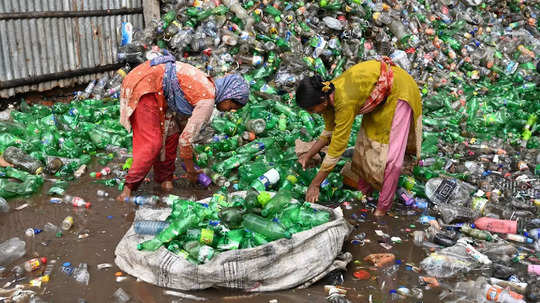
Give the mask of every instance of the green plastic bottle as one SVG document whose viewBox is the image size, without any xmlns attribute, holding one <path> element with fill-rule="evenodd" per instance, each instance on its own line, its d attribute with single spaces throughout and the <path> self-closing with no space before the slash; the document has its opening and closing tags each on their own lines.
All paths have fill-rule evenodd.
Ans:
<svg viewBox="0 0 540 303">
<path fill-rule="evenodd" d="M 187 251 L 190 257 L 192 257 L 199 264 L 208 262 L 212 259 L 215 253 L 215 250 L 211 247 L 207 245 L 203 244 L 202 244 L 198 241 L 190 241 L 185 243 L 183 247 L 185 251 Z"/>
<path fill-rule="evenodd" d="M 194 227 L 200 221 L 194 213 L 188 213 L 185 217 L 174 220 L 167 228 L 160 232 L 160 234 L 154 238 L 141 243 L 137 246 L 138 250 L 152 251 L 156 251 L 162 245 L 169 242 L 178 236 L 183 234 L 190 228 Z"/>
<path fill-rule="evenodd" d="M 201 228 L 203 229 L 188 229 L 185 234 L 184 237 L 185 241 L 198 241 L 199 243 L 215 247 L 219 241 L 219 238 L 217 234 L 211 229 Z"/>
<path fill-rule="evenodd" d="M 230 136 L 234 135 L 236 133 L 237 125 L 234 123 L 225 119 L 219 117 L 215 117 L 217 118 L 214 118 L 211 124 L 214 129 L 219 133 L 226 134 Z"/>
<path fill-rule="evenodd" d="M 329 222 L 330 218 L 330 213 L 326 212 L 328 211 L 317 210 L 310 207 L 309 203 L 305 203 L 300 210 L 298 216 L 298 222 L 302 225 L 311 228 Z"/>
<path fill-rule="evenodd" d="M 275 142 L 274 138 L 266 137 L 264 138 L 260 138 L 253 141 L 237 149 L 237 153 L 240 154 L 253 154 L 265 149 L 266 148 L 270 146 Z"/>
<path fill-rule="evenodd" d="M 464 224 L 460 229 L 461 232 L 476 239 L 491 241 L 493 239 L 491 235 L 488 232 L 481 230 L 473 228 L 468 224 Z"/>
<path fill-rule="evenodd" d="M 297 113 L 290 107 L 280 102 L 275 102 L 274 105 L 274 109 L 283 114 L 284 114 L 290 119 L 296 120 L 297 116 Z"/>
<path fill-rule="evenodd" d="M 308 112 L 304 110 L 300 110 L 300 112 L 299 117 L 303 124 L 303 125 L 312 137 L 314 134 L 315 126 L 313 118 Z"/>
<path fill-rule="evenodd" d="M 274 168 L 272 168 L 254 180 L 253 181 L 250 186 L 254 189 L 258 191 L 263 191 L 267 190 L 279 181 L 280 177 L 279 171 Z"/>
<path fill-rule="evenodd" d="M 261 215 L 265 217 L 272 217 L 275 215 L 291 202 L 292 196 L 291 192 L 289 191 L 280 191 L 269 201 L 264 206 L 261 212 Z"/>
<path fill-rule="evenodd" d="M 273 241 L 278 239 L 285 238 L 289 239 L 292 237 L 291 233 L 286 230 L 282 225 L 271 220 L 269 220 L 254 214 L 246 214 L 243 218 L 243 226 L 249 230 L 260 234 L 264 236 L 267 240 Z"/>
<path fill-rule="evenodd" d="M 257 198 L 258 194 L 256 191 L 252 190 L 248 190 L 248 191 L 245 198 L 244 199 L 244 208 L 248 211 L 250 211 L 256 208 L 260 207 L 260 205 Z"/>
<path fill-rule="evenodd" d="M 281 223 L 288 229 L 296 225 L 299 221 L 299 215 L 301 207 L 302 206 L 298 203 L 290 203 L 288 206 L 283 209 L 278 218 L 280 223 Z"/>
<path fill-rule="evenodd" d="M 245 211 L 240 208 L 234 207 L 231 207 L 227 208 L 221 209 L 218 215 L 223 224 L 225 224 L 228 228 L 233 229 L 239 228 L 242 222 L 242 217 Z"/>
<path fill-rule="evenodd" d="M 250 160 L 252 156 L 252 154 L 240 154 L 231 157 L 224 161 L 214 164 L 212 168 L 216 173 L 227 175 L 229 171 L 235 168 L 236 168 Z"/>
</svg>

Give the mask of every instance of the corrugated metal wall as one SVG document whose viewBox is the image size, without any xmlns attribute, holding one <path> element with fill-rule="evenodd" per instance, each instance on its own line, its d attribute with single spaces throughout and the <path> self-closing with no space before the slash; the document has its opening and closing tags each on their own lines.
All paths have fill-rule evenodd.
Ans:
<svg viewBox="0 0 540 303">
<path fill-rule="evenodd" d="M 91 68 L 116 63 L 117 47 L 120 43 L 120 26 L 123 21 L 130 21 L 135 28 L 143 28 L 143 16 L 142 12 L 133 14 L 84 17 L 57 17 L 23 18 L 0 20 L 0 82 L 61 72 L 77 70 L 83 68 Z M 142 0 L 0 0 L 0 13 L 39 12 L 88 11 L 129 8 L 142 8 Z M 37 91 L 44 91 L 58 86 L 63 87 L 81 83 L 85 83 L 102 75 L 95 73 L 77 77 L 0 90 L 0 98 L 5 98 L 20 92 Z"/>
</svg>

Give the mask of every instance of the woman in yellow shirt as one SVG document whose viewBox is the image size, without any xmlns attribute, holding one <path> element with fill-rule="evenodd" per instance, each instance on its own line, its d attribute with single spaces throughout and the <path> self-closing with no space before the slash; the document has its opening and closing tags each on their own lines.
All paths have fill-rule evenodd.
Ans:
<svg viewBox="0 0 540 303">
<path fill-rule="evenodd" d="M 316 176 L 309 187 L 305 197 L 307 202 L 318 202 L 320 185 L 337 163 L 340 157 L 347 147 L 353 123 L 357 115 L 363 115 L 362 124 L 358 134 L 351 163 L 347 163 L 343 168 L 342 173 L 346 185 L 356 188 L 368 194 L 374 189 L 381 190 L 375 215 L 382 216 L 391 208 L 406 151 L 416 154 L 417 161 L 420 156 L 422 133 L 422 108 L 420 92 L 413 78 L 404 70 L 396 66 L 386 57 L 379 61 L 372 60 L 356 64 L 334 80 L 323 82 L 320 77 L 305 78 L 300 83 L 296 92 L 296 103 L 311 113 L 320 113 L 325 121 L 325 129 L 308 153 L 298 159 L 304 168 L 309 160 L 325 146 L 329 144 L 328 152 Z"/>
</svg>

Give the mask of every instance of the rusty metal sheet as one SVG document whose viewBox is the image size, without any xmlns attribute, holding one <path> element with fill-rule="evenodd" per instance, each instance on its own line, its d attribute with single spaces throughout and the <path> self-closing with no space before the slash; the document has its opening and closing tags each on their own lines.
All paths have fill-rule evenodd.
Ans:
<svg viewBox="0 0 540 303">
<path fill-rule="evenodd" d="M 0 20 L 0 82 L 67 71 L 72 71 L 83 68 L 91 68 L 115 63 L 117 51 L 120 42 L 119 31 L 122 22 L 129 21 L 135 27 L 144 28 L 142 12 L 134 14 L 81 17 L 29 18 Z M 0 5 L 0 13 L 45 12 L 86 11 L 129 8 L 142 8 L 142 0 L 1 0 Z M 103 76 L 105 73 L 95 73 L 82 76 L 0 90 L 0 98 L 7 98 L 17 93 L 33 91 L 44 91 L 56 87 L 65 87 L 88 82 L 92 79 Z"/>
</svg>

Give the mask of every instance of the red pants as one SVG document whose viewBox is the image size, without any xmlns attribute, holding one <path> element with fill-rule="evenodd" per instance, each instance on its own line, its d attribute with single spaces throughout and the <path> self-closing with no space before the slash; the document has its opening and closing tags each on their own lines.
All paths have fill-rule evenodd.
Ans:
<svg viewBox="0 0 540 303">
<path fill-rule="evenodd" d="M 133 191 L 136 190 L 152 167 L 154 167 L 154 180 L 159 183 L 172 180 L 175 168 L 176 152 L 178 144 L 179 136 L 178 132 L 167 137 L 165 147 L 165 161 L 160 161 L 160 153 L 162 145 L 162 137 L 160 125 L 160 110 L 154 94 L 145 94 L 139 101 L 135 110 L 130 118 L 133 131 L 133 162 L 126 178 L 125 185 Z"/>
</svg>

